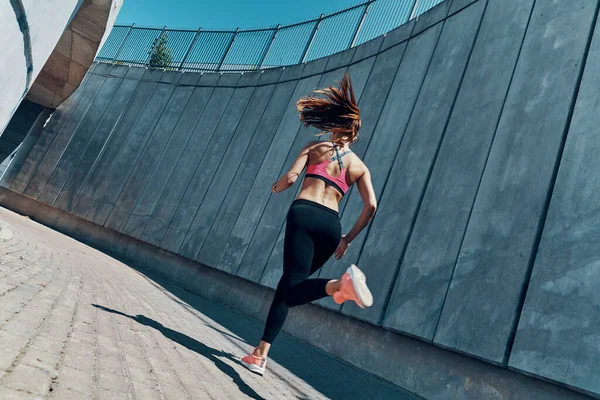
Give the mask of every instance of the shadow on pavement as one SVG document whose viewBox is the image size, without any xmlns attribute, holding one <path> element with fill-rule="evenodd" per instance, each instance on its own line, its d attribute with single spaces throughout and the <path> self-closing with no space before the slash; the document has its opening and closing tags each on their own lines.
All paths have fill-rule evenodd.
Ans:
<svg viewBox="0 0 600 400">
<path fill-rule="evenodd" d="M 167 338 L 208 359 L 212 362 L 225 374 L 229 376 L 238 387 L 241 392 L 254 399 L 264 399 L 244 382 L 237 372 L 229 365 L 222 361 L 219 357 L 226 357 L 238 363 L 240 363 L 233 354 L 220 351 L 212 348 L 184 334 L 169 328 L 154 320 L 143 315 L 138 315 L 134 316 L 109 308 L 95 304 L 92 305 L 101 310 L 126 317 L 130 318 L 138 323 L 155 329 L 161 333 Z"/>
<path fill-rule="evenodd" d="M 315 347 L 282 332 L 269 352 L 269 358 L 283 367 L 327 398 L 336 399 L 344 398 L 374 400 L 417 400 L 421 398 L 380 378 L 359 369 Z M 239 357 L 245 355 L 262 337 L 264 323 L 245 315 L 214 301 L 200 296 L 177 286 L 151 272 L 129 265 L 150 283 L 197 318 L 203 321 L 205 325 L 222 334 L 231 342 L 236 344 L 240 349 Z M 300 400 L 311 398 L 309 394 L 305 393 L 298 387 L 294 387 L 296 398 Z M 211 324 L 218 325 L 232 333 L 224 332 Z M 266 373 L 278 374 L 273 368 Z"/>
</svg>

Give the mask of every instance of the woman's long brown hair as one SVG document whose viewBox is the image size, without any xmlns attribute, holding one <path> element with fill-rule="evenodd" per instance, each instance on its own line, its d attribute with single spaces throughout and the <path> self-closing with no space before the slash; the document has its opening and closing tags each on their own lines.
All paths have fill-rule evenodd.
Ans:
<svg viewBox="0 0 600 400">
<path fill-rule="evenodd" d="M 326 88 L 315 90 L 309 95 L 298 100 L 297 104 L 297 108 L 300 113 L 300 119 L 305 126 L 313 126 L 321 131 L 320 136 L 328 132 L 336 134 L 335 144 L 342 146 L 346 143 L 351 143 L 358 139 L 358 134 L 361 124 L 359 107 L 357 106 L 351 79 L 346 72 L 343 78 L 337 87 L 330 86 Z M 324 95 L 324 97 L 317 97 L 312 94 L 317 94 Z"/>
</svg>

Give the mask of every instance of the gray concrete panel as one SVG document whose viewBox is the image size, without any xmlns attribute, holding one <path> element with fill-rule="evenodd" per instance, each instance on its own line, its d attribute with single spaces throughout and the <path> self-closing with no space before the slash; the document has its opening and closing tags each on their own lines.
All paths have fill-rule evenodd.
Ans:
<svg viewBox="0 0 600 400">
<path fill-rule="evenodd" d="M 343 313 L 375 323 L 379 323 L 386 305 L 397 267 L 410 234 L 412 222 L 416 214 L 440 141 L 443 136 L 470 53 L 482 16 L 484 3 L 480 3 L 449 19 L 445 24 L 404 137 L 391 171 L 392 182 L 386 186 L 362 253 L 358 263 L 367 271 L 369 281 L 374 293 L 374 305 L 365 311 L 346 303 L 342 308 Z"/>
<path fill-rule="evenodd" d="M 128 220 L 123 233 L 133 237 L 140 238 L 153 214 L 164 190 L 168 184 L 183 152 L 187 146 L 196 125 L 201 116 L 208 101 L 204 96 L 206 88 L 196 88 L 187 104 L 185 109 L 171 135 L 147 183 L 139 197 L 132 213 Z M 211 149 L 215 149 L 216 143 L 210 142 L 207 147 Z"/>
<path fill-rule="evenodd" d="M 146 240 L 154 245 L 159 246 L 196 169 L 204 152 L 207 148 L 206 143 L 210 141 L 214 130 L 220 119 L 229 99 L 232 89 L 218 89 L 213 97 L 215 89 L 211 87 L 198 87 L 190 102 L 194 107 L 198 106 L 198 113 L 195 124 L 190 128 L 193 132 L 180 157 L 176 162 L 175 170 L 168 181 L 166 188 L 162 193 L 146 229 Z"/>
<path fill-rule="evenodd" d="M 109 228 L 130 235 L 130 229 L 125 230 L 126 224 L 136 205 L 153 171 L 162 155 L 175 127 L 179 121 L 194 89 L 193 87 L 184 86 L 175 88 L 165 108 L 153 129 L 149 139 L 145 144 L 141 153 L 119 196 L 111 213 L 105 224 Z"/>
<path fill-rule="evenodd" d="M 380 51 L 384 51 L 391 47 L 408 40 L 411 36 L 416 20 L 413 19 L 404 24 L 397 28 L 387 33 L 386 34 L 382 45 Z"/>
<path fill-rule="evenodd" d="M 112 66 L 109 72 L 109 76 L 121 78 L 124 78 L 127 74 L 130 69 L 132 69 L 128 66 L 120 65 L 112 65 Z"/>
<path fill-rule="evenodd" d="M 511 368 L 581 389 L 600 397 L 600 349 L 597 344 L 600 330 L 600 317 L 597 311 L 600 307 L 598 261 L 600 236 L 597 228 L 600 222 L 598 207 L 600 192 L 600 139 L 597 135 L 600 73 L 597 67 L 600 60 L 600 25 L 596 25 L 594 37 L 592 42 L 558 174 L 528 290 L 509 361 Z"/>
<path fill-rule="evenodd" d="M 70 212 L 78 192 L 82 184 L 91 171 L 92 167 L 96 164 L 103 148 L 105 147 L 134 94 L 134 93 L 140 81 L 127 79 L 122 81 L 118 90 L 109 105 L 102 119 L 96 126 L 96 130 L 92 133 L 86 148 L 79 157 L 77 163 L 73 168 L 71 174 L 62 188 L 60 193 L 55 201 L 54 206 Z"/>
<path fill-rule="evenodd" d="M 378 120 L 385 103 L 393 81 L 406 48 L 406 44 L 402 44 L 378 55 L 375 61 L 363 93 L 359 95 L 359 103 L 362 125 L 359 141 L 352 145 L 352 149 L 357 156 L 362 158 L 369 147 Z M 338 206 L 342 217 L 342 227 L 345 232 L 349 231 L 355 220 L 362 210 L 362 200 L 356 190 L 350 190 Z M 325 277 L 341 275 L 348 266 L 347 259 L 338 261 L 332 258 L 326 264 L 318 274 Z M 358 214 L 354 214 L 352 209 L 346 214 L 347 202 L 353 197 Z M 339 308 L 331 299 L 323 299 L 320 304 L 327 304 L 334 307 Z M 391 162 L 385 165 L 387 175 Z M 377 165 L 382 165 L 381 160 L 377 160 Z M 356 202 L 356 195 L 361 203 Z M 350 67 L 350 73 L 354 75 Z M 360 246 L 354 246 L 358 250 Z"/>
<path fill-rule="evenodd" d="M 193 177 L 201 173 L 200 165 L 206 154 L 206 150 L 210 150 L 208 145 L 211 141 L 228 105 L 234 90 L 230 88 L 216 88 L 213 93 L 207 106 L 177 167 L 174 176 L 178 176 L 176 183 L 183 182 L 184 186 L 177 190 L 178 195 L 177 199 L 170 200 L 164 212 L 167 216 L 171 216 L 170 220 L 165 220 L 165 228 L 160 246 L 175 253 L 179 251 L 192 220 L 198 205 L 191 196 L 194 191 L 203 189 L 192 185 Z"/>
<path fill-rule="evenodd" d="M 251 86 L 256 86 L 258 83 L 261 77 L 261 72 L 259 71 L 255 71 L 251 72 L 246 72 L 242 74 L 239 80 L 237 85 L 238 87 Z"/>
<path fill-rule="evenodd" d="M 278 82 L 282 74 L 283 70 L 282 68 L 273 68 L 271 69 L 263 70 L 258 84 L 260 85 L 264 85 L 273 84 Z"/>
<path fill-rule="evenodd" d="M 199 164 L 187 190 L 179 206 L 176 216 L 185 216 L 178 225 L 171 224 L 186 235 L 179 250 L 178 254 L 190 259 L 194 259 L 200 250 L 203 239 L 202 235 L 197 235 L 202 220 L 196 217 L 198 211 L 206 196 L 212 195 L 207 191 L 221 163 L 229 160 L 223 160 L 224 155 L 230 145 L 238 126 L 255 88 L 247 87 L 235 90 L 211 140 L 207 145 L 209 151 L 205 152 Z"/>
<path fill-rule="evenodd" d="M 37 198 L 48 180 L 77 127 L 86 114 L 105 78 L 99 75 L 92 75 L 79 100 L 58 133 L 56 133 L 52 142 L 48 144 L 46 152 L 43 157 L 31 179 L 27 185 L 23 193 L 32 198 Z"/>
<path fill-rule="evenodd" d="M 427 29 L 438 23 L 442 21 L 447 17 L 452 2 L 451 0 L 443 1 L 433 8 L 427 11 L 418 17 L 416 19 L 414 28 L 412 32 L 412 36 L 418 35 Z"/>
<path fill-rule="evenodd" d="M 162 73 L 163 75 L 163 70 L 155 69 L 145 69 L 145 71 L 142 77 L 142 79 L 146 81 L 159 82 L 161 81 Z"/>
<path fill-rule="evenodd" d="M 290 80 L 300 79 L 302 72 L 304 68 L 305 64 L 298 64 L 292 66 L 284 67 L 282 73 L 280 77 L 279 82 L 282 82 Z"/>
<path fill-rule="evenodd" d="M 348 73 L 352 80 L 355 94 L 358 100 L 358 104 L 362 111 L 365 105 L 361 103 L 362 100 L 361 95 L 365 87 L 375 63 L 376 57 L 372 57 L 352 65 L 348 69 Z M 362 157 L 368 146 L 369 140 L 364 138 L 359 140 L 352 145 L 352 151 L 360 157 Z M 349 192 L 343 197 L 339 204 L 340 215 L 342 215 L 349 197 L 353 189 L 351 188 Z M 364 124 L 364 116 L 361 110 L 361 118 Z M 359 134 L 362 135 L 366 130 L 363 128 Z M 373 125 L 368 127 L 372 132 Z M 390 91 L 387 89 L 386 94 Z"/>
<path fill-rule="evenodd" d="M 194 86 L 198 84 L 199 81 L 202 76 L 202 74 L 198 72 L 193 72 L 185 71 L 177 84 L 182 85 L 190 85 Z"/>
<path fill-rule="evenodd" d="M 166 70 L 166 72 L 165 70 L 161 76 L 160 81 L 160 82 L 165 83 L 177 84 L 182 76 L 183 74 L 182 72 L 178 71 L 172 71 Z"/>
<path fill-rule="evenodd" d="M 200 86 L 217 86 L 218 82 L 221 77 L 221 73 L 203 73 L 201 77 L 198 82 L 199 87 Z"/>
<path fill-rule="evenodd" d="M 262 214 L 241 261 L 238 266 L 232 266 L 232 273 L 254 282 L 259 282 L 270 255 L 276 242 L 290 205 L 298 192 L 303 176 L 302 174 L 297 181 L 297 186 L 294 186 L 288 190 L 275 196 L 270 196 Z M 273 178 L 273 181 L 277 180 L 280 176 L 286 173 L 288 169 L 297 157 L 303 147 L 310 141 L 314 139 L 307 130 L 300 128 L 297 133 L 294 139 L 282 168 L 278 175 Z M 281 271 L 281 264 L 277 264 L 277 270 Z"/>
<path fill-rule="evenodd" d="M 237 86 L 241 76 L 243 76 L 239 73 L 223 73 L 217 82 L 217 86 L 224 87 L 235 87 Z"/>
<path fill-rule="evenodd" d="M 91 210 L 95 200 L 102 194 L 101 189 L 103 184 L 113 167 L 126 143 L 129 136 L 157 86 L 157 82 L 147 82 L 141 81 L 137 89 L 125 111 L 111 135 L 109 140 L 104 147 L 99 158 L 95 163 L 87 177 L 78 194 L 70 211 L 71 213 L 80 217 L 85 218 Z"/>
<path fill-rule="evenodd" d="M 384 321 L 384 326 L 399 330 L 428 340 L 432 340 L 477 190 L 516 63 L 534 1 L 507 2 L 503 0 L 490 0 L 482 24 L 465 77 L 424 197 L 400 270 Z"/>
<path fill-rule="evenodd" d="M 579 0 L 568 2 L 536 2 L 514 77 L 478 193 L 435 336 L 435 342 L 496 363 L 506 363 L 506 347 L 516 327 L 516 318 L 538 232 L 564 131 L 568 117 L 592 23 L 597 2 L 593 0 Z"/>
<path fill-rule="evenodd" d="M 364 157 L 364 161 L 370 171 L 376 196 L 379 200 L 386 185 L 389 173 L 405 133 L 406 128 L 414 107 L 442 29 L 442 24 L 437 26 L 410 40 L 406 45 L 402 44 L 395 47 L 407 47 L 392 84 L 391 89 L 378 121 L 371 141 Z M 357 262 L 368 231 L 368 227 L 355 239 L 342 260 L 331 260 L 323 267 L 319 277 L 334 277 L 342 274 L 349 265 Z M 344 232 L 349 231 L 362 211 L 363 203 L 360 193 L 356 190 L 351 190 L 341 220 Z M 324 299 L 319 303 L 325 306 L 336 309 L 341 308 L 330 299 Z"/>
<path fill-rule="evenodd" d="M 97 65 L 93 72 L 94 74 L 101 75 L 108 75 L 113 67 L 113 65 L 109 63 L 97 63 Z"/>
<path fill-rule="evenodd" d="M 197 259 L 201 263 L 214 267 L 218 265 L 219 259 L 246 199 L 267 152 L 276 133 L 293 129 L 293 120 L 289 118 L 283 120 L 283 125 L 288 124 L 287 128 L 281 126 L 277 129 L 287 108 L 292 96 L 313 88 L 319 78 L 317 77 L 303 80 L 297 83 L 300 88 L 296 89 L 297 82 L 293 81 L 278 84 L 273 92 L 268 105 L 261 118 L 260 122 L 236 173 L 232 180 L 229 188 Z"/>
<path fill-rule="evenodd" d="M 209 194 L 202 203 L 195 218 L 200 222 L 194 222 L 191 226 L 197 226 L 195 235 L 198 239 L 198 252 L 209 231 L 235 175 L 238 167 L 255 133 L 257 126 L 270 98 L 275 86 L 270 84 L 269 86 L 259 87 L 253 93 L 248 106 L 236 130 L 235 135 L 223 158 L 225 161 L 221 163 L 208 189 Z M 157 208 L 154 212 L 153 217 L 146 228 L 142 239 L 147 242 L 159 245 L 162 235 L 158 238 L 157 231 L 164 225 L 161 221 L 165 219 L 161 208 Z M 163 191 L 162 197 L 168 196 L 174 189 Z M 176 180 L 178 176 L 173 176 L 169 182 Z M 161 204 L 166 204 L 161 197 Z"/>
<path fill-rule="evenodd" d="M 91 221 L 99 225 L 104 225 L 112 211 L 121 192 L 131 172 L 134 168 L 136 163 L 174 90 L 174 86 L 167 84 L 158 84 L 155 90 L 140 115 L 117 159 L 101 186 L 97 197 L 86 218 Z"/>
<path fill-rule="evenodd" d="M 81 122 L 75 129 L 69 142 L 63 150 L 55 168 L 43 189 L 37 199 L 49 205 L 53 205 L 61 190 L 91 138 L 94 134 L 106 111 L 111 101 L 123 79 L 109 77 L 104 82 Z"/>
<path fill-rule="evenodd" d="M 279 114 L 266 129 L 276 132 L 273 141 L 269 147 L 265 157 L 260 159 L 261 165 L 251 188 L 244 193 L 246 200 L 228 239 L 219 261 L 216 267 L 231 272 L 236 272 L 253 235 L 270 195 L 270 186 L 276 179 L 277 175 L 280 171 L 297 134 L 300 123 L 295 106 L 297 98 L 309 92 L 318 81 L 319 77 L 312 77 L 300 81 L 297 86 L 292 84 L 285 83 L 288 89 L 287 93 L 289 102 L 281 103 L 274 110 Z M 270 106 L 266 113 L 272 111 Z M 288 97 L 293 93 L 292 98 Z"/>
<path fill-rule="evenodd" d="M 125 76 L 125 79 L 132 79 L 139 80 L 143 79 L 143 77 L 146 71 L 146 69 L 137 67 L 129 67 Z"/>
<path fill-rule="evenodd" d="M 458 12 L 459 12 L 471 4 L 476 1 L 486 1 L 484 0 L 450 0 L 452 4 L 451 3 L 448 15 L 449 16 L 453 15 Z M 516 5 L 510 4 L 509 6 L 509 4 L 505 2 L 509 7 L 513 7 Z"/>
<path fill-rule="evenodd" d="M 324 71 L 329 71 L 344 67 L 346 67 L 351 64 L 356 50 L 356 48 L 350 48 L 327 57 L 327 63 Z"/>
<path fill-rule="evenodd" d="M 325 69 L 328 62 L 328 58 L 323 58 L 314 60 L 304 64 L 304 68 L 301 75 L 302 78 L 311 76 L 313 75 L 322 73 Z"/>
<path fill-rule="evenodd" d="M 10 189 L 19 193 L 23 193 L 29 181 L 37 169 L 54 138 L 68 119 L 69 116 L 76 107 L 78 101 L 85 89 L 90 79 L 91 74 L 87 74 L 82 83 L 64 103 L 55 110 L 40 136 L 31 150 L 23 165 L 18 172 L 17 175 L 10 185 Z"/>
<path fill-rule="evenodd" d="M 353 56 L 352 61 L 354 63 L 365 59 L 378 54 L 380 51 L 384 39 L 383 35 L 362 44 L 354 48 L 357 49 L 356 50 Z"/>
</svg>

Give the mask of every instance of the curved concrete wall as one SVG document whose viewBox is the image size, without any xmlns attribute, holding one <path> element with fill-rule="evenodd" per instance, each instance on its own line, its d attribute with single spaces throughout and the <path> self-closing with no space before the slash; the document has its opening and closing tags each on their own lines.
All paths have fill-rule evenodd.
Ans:
<svg viewBox="0 0 600 400">
<path fill-rule="evenodd" d="M 293 67 L 246 74 L 196 74 L 95 64 L 81 87 L 54 114 L 10 188 L 59 209 L 195 261 L 273 288 L 280 276 L 285 215 L 296 189 L 271 197 L 269 186 L 289 165 L 313 132 L 300 127 L 294 101 L 314 88 L 333 82 L 348 70 L 353 78 L 363 117 L 363 129 L 355 150 L 371 168 L 380 208 L 371 226 L 356 240 L 344 261 L 327 263 L 319 276 L 336 277 L 353 261 L 366 270 L 376 301 L 370 310 L 324 301 L 322 307 L 492 363 L 600 396 L 599 297 L 597 289 L 599 243 L 597 201 L 599 190 L 596 124 L 598 35 L 594 35 L 599 0 L 550 1 L 518 0 L 450 0 L 385 36 L 328 58 Z M 343 228 L 348 230 L 362 208 L 359 193 L 353 189 L 341 203 Z"/>
<path fill-rule="evenodd" d="M 0 63 L 0 86 L 2 90 L 0 97 L 0 136 L 28 91 L 33 88 L 31 100 L 46 107 L 56 107 L 78 87 L 93 59 L 105 32 L 110 31 L 123 0 L 62 0 L 58 1 L 10 0 L 0 5 L 0 24 L 3 28 L 0 43 L 3 53 Z"/>
</svg>

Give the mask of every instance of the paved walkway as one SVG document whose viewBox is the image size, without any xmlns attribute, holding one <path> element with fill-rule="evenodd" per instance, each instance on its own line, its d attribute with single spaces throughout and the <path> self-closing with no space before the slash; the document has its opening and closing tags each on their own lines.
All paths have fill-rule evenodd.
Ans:
<svg viewBox="0 0 600 400">
<path fill-rule="evenodd" d="M 138 399 L 325 399 L 414 399 L 400 389 L 344 363 L 311 346 L 285 335 L 280 336 L 272 352 L 268 374 L 261 378 L 246 371 L 235 359 L 251 350 L 250 342 L 260 337 L 261 324 L 221 305 L 191 294 L 159 280 L 144 276 L 135 270 L 99 252 L 16 214 L 0 208 L 0 399 Z"/>
</svg>

